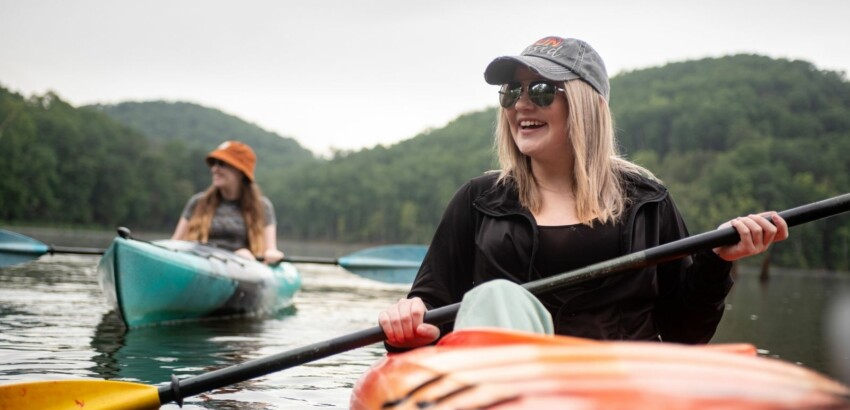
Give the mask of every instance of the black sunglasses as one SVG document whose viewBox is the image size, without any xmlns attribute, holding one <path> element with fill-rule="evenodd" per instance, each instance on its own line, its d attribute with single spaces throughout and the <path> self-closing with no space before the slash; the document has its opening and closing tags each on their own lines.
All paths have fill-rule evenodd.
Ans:
<svg viewBox="0 0 850 410">
<path fill-rule="evenodd" d="M 219 159 L 213 158 L 211 158 L 207 160 L 208 165 L 210 168 L 216 165 L 217 165 L 221 168 L 222 167 L 229 167 L 229 164 Z"/>
<path fill-rule="evenodd" d="M 540 107 L 546 107 L 551 105 L 557 92 L 564 92 L 565 90 L 556 83 L 551 81 L 540 80 L 531 82 L 527 87 L 529 100 L 536 105 Z M 499 91 L 500 97 L 500 105 L 505 108 L 512 108 L 520 98 L 523 92 L 523 87 L 521 82 L 512 82 L 503 85 Z"/>
</svg>

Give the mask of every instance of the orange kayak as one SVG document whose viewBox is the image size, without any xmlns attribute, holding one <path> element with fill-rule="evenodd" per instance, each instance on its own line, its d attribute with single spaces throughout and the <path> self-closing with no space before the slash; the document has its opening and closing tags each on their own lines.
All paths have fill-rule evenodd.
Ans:
<svg viewBox="0 0 850 410">
<path fill-rule="evenodd" d="M 352 409 L 592 409 L 850 409 L 850 388 L 811 370 L 775 359 L 756 356 L 756 347 L 746 344 L 691 346 L 668 343 L 636 342 L 603 342 L 563 336 L 548 336 L 495 329 L 475 329 L 455 332 L 443 338 L 439 344 L 385 357 L 360 378 L 354 387 L 351 399 Z"/>
</svg>

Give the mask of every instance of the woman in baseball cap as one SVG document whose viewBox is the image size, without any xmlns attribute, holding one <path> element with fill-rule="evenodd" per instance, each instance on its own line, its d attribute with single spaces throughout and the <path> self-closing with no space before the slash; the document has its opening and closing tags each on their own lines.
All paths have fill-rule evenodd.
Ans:
<svg viewBox="0 0 850 410">
<path fill-rule="evenodd" d="M 485 82 L 499 86 L 499 114 L 495 136 L 500 168 L 463 184 L 448 205 L 407 298 L 379 313 L 379 322 L 387 337 L 387 350 L 398 351 L 432 343 L 453 327 L 438 328 L 423 322 L 424 311 L 463 301 L 454 327 L 493 326 L 598 339 L 671 341 L 686 343 L 708 343 L 723 313 L 725 297 L 732 286 L 731 261 L 765 251 L 771 243 L 788 238 L 787 224 L 774 212 L 738 218 L 720 226 L 734 226 L 742 239 L 738 244 L 697 253 L 683 259 L 592 281 L 537 297 L 517 285 L 566 272 L 687 237 L 689 232 L 667 189 L 647 170 L 619 156 L 609 106 L 610 86 L 603 58 L 586 42 L 573 38 L 545 37 L 528 46 L 519 55 L 498 57 L 489 64 L 484 73 Z"/>
<path fill-rule="evenodd" d="M 276 228 L 276 219 L 273 206 L 270 200 L 264 196 L 254 178 L 256 155 L 248 145 L 238 141 L 226 141 L 208 154 L 206 160 L 212 175 L 212 185 L 205 191 L 193 195 L 186 204 L 172 238 L 211 244 L 232 251 L 241 256 L 248 258 L 262 257 L 266 263 L 272 264 L 281 260 L 284 255 L 277 247 Z"/>
</svg>

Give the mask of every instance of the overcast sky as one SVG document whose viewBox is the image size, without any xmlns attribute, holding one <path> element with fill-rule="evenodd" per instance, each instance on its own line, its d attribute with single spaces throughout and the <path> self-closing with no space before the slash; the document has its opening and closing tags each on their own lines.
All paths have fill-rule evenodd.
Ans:
<svg viewBox="0 0 850 410">
<path fill-rule="evenodd" d="M 291 137 L 317 153 L 326 154 L 331 148 L 351 150 L 408 139 L 428 128 L 440 128 L 460 114 L 496 105 L 496 88 L 483 82 L 483 70 L 495 56 L 516 54 L 540 37 L 555 35 L 585 39 L 603 56 L 612 77 L 620 72 L 692 59 L 746 53 L 810 61 L 821 69 L 850 72 L 850 0 L 766 1 L 740 0 L 687 1 L 647 0 L 642 1 L 434 0 L 325 0 L 281 1 L 159 0 L 130 1 L 108 0 L 0 0 L 0 85 L 27 96 L 51 90 L 73 105 L 154 100 L 187 101 L 222 110 L 278 134 Z M 223 140 L 240 136 L 222 135 Z"/>
</svg>

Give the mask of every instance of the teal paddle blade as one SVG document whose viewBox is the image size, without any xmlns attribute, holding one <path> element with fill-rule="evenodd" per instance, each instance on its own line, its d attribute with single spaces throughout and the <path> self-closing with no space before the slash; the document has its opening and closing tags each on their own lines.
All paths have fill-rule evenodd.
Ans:
<svg viewBox="0 0 850 410">
<path fill-rule="evenodd" d="M 6 230 L 0 229 L 0 267 L 27 262 L 37 258 L 49 252 L 48 245 L 23 235 Z"/>
<path fill-rule="evenodd" d="M 412 283 L 428 249 L 426 245 L 386 245 L 362 250 L 340 258 L 338 262 L 340 266 L 349 271 L 358 275 L 369 279 L 387 283 L 406 284 Z"/>
</svg>

